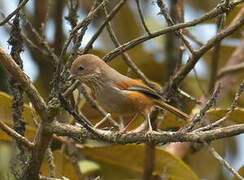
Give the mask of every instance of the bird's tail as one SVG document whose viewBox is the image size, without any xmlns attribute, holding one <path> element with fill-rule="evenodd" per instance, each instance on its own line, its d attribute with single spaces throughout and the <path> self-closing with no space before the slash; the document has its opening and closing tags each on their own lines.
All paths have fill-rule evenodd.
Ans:
<svg viewBox="0 0 244 180">
<path fill-rule="evenodd" d="M 180 110 L 175 107 L 160 100 L 156 100 L 155 103 L 156 107 L 157 105 L 158 107 L 168 111 L 185 120 L 189 120 L 190 118 L 190 116 Z"/>
</svg>

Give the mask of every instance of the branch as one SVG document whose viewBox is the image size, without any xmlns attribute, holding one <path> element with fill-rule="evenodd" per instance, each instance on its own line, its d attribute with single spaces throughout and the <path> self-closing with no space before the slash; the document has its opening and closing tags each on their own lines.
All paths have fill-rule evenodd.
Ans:
<svg viewBox="0 0 244 180">
<path fill-rule="evenodd" d="M 20 83 L 16 81 L 14 77 L 10 75 L 9 82 L 9 86 L 13 96 L 12 110 L 13 124 L 13 129 L 18 133 L 23 136 L 24 136 L 26 128 L 25 127 L 26 123 L 23 117 L 23 112 L 24 108 L 23 107 L 24 103 L 24 99 L 23 94 L 24 93 L 23 88 L 22 88 Z M 13 25 L 11 26 L 10 33 L 10 37 L 8 41 L 7 41 L 11 47 L 10 55 L 16 63 L 21 69 L 23 72 L 23 62 L 20 55 L 23 50 L 23 40 L 21 36 L 21 29 L 19 15 L 19 11 L 15 16 L 13 21 Z M 25 153 L 25 149 L 22 144 L 17 141 L 16 143 L 19 149 L 19 154 L 23 154 Z M 19 158 L 17 161 L 21 161 Z"/>
<path fill-rule="evenodd" d="M 145 21 L 144 18 L 141 7 L 140 2 L 139 0 L 135 0 L 136 2 L 137 7 L 138 11 L 142 24 L 145 31 L 150 35 L 151 33 L 148 27 L 147 26 Z"/>
<path fill-rule="evenodd" d="M 185 29 L 183 29 L 182 32 L 183 34 L 192 40 L 200 46 L 203 46 L 204 44 L 204 43 L 192 34 L 189 30 Z"/>
<path fill-rule="evenodd" d="M 0 128 L 7 134 L 18 142 L 22 143 L 23 144 L 27 147 L 31 148 L 35 147 L 33 146 L 35 145 L 26 138 L 15 131 L 2 121 L 0 119 Z"/>
<path fill-rule="evenodd" d="M 105 2 L 104 0 L 103 2 L 98 5 L 98 7 L 97 7 L 90 13 L 88 15 L 83 21 L 79 23 L 73 28 L 65 42 L 62 50 L 61 53 L 60 57 L 63 57 L 66 53 L 68 47 L 71 41 L 76 34 L 80 29 L 81 28 L 84 26 L 88 25 L 94 18 L 96 14 L 102 7 Z"/>
<path fill-rule="evenodd" d="M 118 144 L 142 143 L 152 142 L 156 144 L 163 144 L 173 142 L 201 142 L 205 141 L 207 142 L 215 140 L 238 135 L 244 133 L 244 124 L 232 125 L 227 127 L 219 128 L 212 130 L 203 131 L 199 132 L 189 132 L 185 133 L 179 132 L 168 132 L 164 131 L 160 132 L 153 132 L 150 136 L 145 136 L 145 132 L 130 132 L 123 134 L 117 132 L 101 130 L 96 129 L 96 136 L 88 130 L 82 127 L 74 126 L 66 124 L 56 122 L 49 127 L 48 126 L 48 131 L 52 132 L 60 136 L 67 136 L 73 138 L 77 140 L 88 139 L 103 140 L 111 143 Z"/>
<path fill-rule="evenodd" d="M 235 95 L 235 97 L 230 107 L 225 115 L 226 116 L 224 116 L 218 120 L 213 123 L 209 124 L 209 125 L 199 128 L 195 130 L 194 131 L 194 132 L 199 131 L 203 131 L 211 129 L 219 125 L 228 118 L 229 118 L 233 111 L 236 109 L 239 98 L 240 99 L 242 92 L 243 94 L 244 88 L 244 80 L 240 85 L 239 89 L 238 90 Z"/>
<path fill-rule="evenodd" d="M 223 98 L 227 93 L 229 90 L 230 92 L 231 87 L 233 87 L 239 78 L 238 79 L 239 74 L 235 72 L 236 73 L 232 72 L 234 73 L 228 73 L 224 74 L 218 78 L 218 83 L 221 83 L 222 85 L 222 90 L 219 97 L 218 98 L 219 100 Z M 240 63 L 244 63 L 244 40 L 242 40 L 240 46 L 235 49 L 235 50 L 229 58 L 224 67 L 222 68 L 225 68 L 240 64 Z M 221 73 L 221 70 L 220 71 Z"/>
<path fill-rule="evenodd" d="M 6 51 L 4 49 L 0 48 L 0 61 L 5 67 L 15 78 L 19 83 L 21 83 L 24 89 L 31 101 L 37 112 L 38 112 L 42 119 L 47 119 L 47 114 L 46 110 L 47 108 L 46 104 L 44 100 L 31 82 L 29 78 L 19 67 L 15 62 L 10 55 L 8 55 Z"/>
<path fill-rule="evenodd" d="M 221 41 L 217 42 L 219 43 L 216 43 L 213 49 L 212 60 L 211 58 L 210 75 L 210 79 L 209 84 L 208 91 L 210 94 L 213 90 L 214 89 L 217 77 L 218 68 L 219 64 L 220 51 L 221 45 Z M 217 33 L 218 33 L 223 29 L 225 22 L 226 17 L 226 13 L 225 13 L 218 17 L 217 22 Z M 229 1 L 224 1 L 227 2 Z"/>
<path fill-rule="evenodd" d="M 244 178 L 233 168 L 231 166 L 227 161 L 222 158 L 214 148 L 206 143 L 204 143 L 207 147 L 209 152 L 213 155 L 213 157 L 217 159 L 220 163 L 222 165 L 228 170 L 235 176 L 239 179 L 242 180 L 244 180 Z"/>
<path fill-rule="evenodd" d="M 30 31 L 34 36 L 36 38 L 37 42 L 36 42 L 39 48 L 39 51 L 46 55 L 47 55 L 48 59 L 49 58 L 53 60 L 51 61 L 54 66 L 56 66 L 59 61 L 59 59 L 56 54 L 55 54 L 53 50 L 48 43 L 48 42 L 42 34 L 38 32 L 30 21 L 27 17 L 27 16 L 23 14 L 22 17 L 23 21 L 29 26 Z M 24 37 L 30 46 L 31 40 L 28 41 L 28 37 L 22 32 L 21 33 L 22 37 Z M 32 44 L 34 44 L 33 42 Z M 40 48 L 41 47 L 43 48 Z"/>
<path fill-rule="evenodd" d="M 83 54 L 87 53 L 89 49 L 91 49 L 93 44 L 98 37 L 101 33 L 105 27 L 108 23 L 108 22 L 112 20 L 112 19 L 122 7 L 125 4 L 126 0 L 121 0 L 113 9 L 110 13 L 106 18 L 105 20 L 99 28 L 96 33 L 95 33 L 87 44 L 82 53 Z M 105 6 L 104 4 L 103 6 Z"/>
<path fill-rule="evenodd" d="M 48 146 L 52 138 L 52 134 L 46 131 L 46 127 L 48 123 L 52 122 L 56 114 L 52 113 L 52 109 L 49 109 L 49 113 L 47 110 L 47 106 L 44 100 L 40 95 L 34 86 L 26 75 L 18 66 L 10 56 L 1 48 L 0 49 L 0 58 L 1 62 L 6 68 L 15 78 L 22 86 L 24 90 L 27 94 L 35 109 L 39 114 L 42 120 L 35 138 L 35 143 L 28 166 L 26 168 L 24 173 L 23 173 L 26 179 L 37 179 L 38 175 L 41 165 L 46 149 Z"/>
<path fill-rule="evenodd" d="M 234 32 L 244 24 L 244 19 L 243 17 L 240 21 L 233 25 L 225 29 L 212 38 L 203 46 L 198 50 L 197 49 L 196 53 L 189 57 L 189 58 L 186 64 L 180 68 L 177 72 L 173 77 L 171 81 L 171 85 L 174 87 L 179 85 L 180 83 L 193 68 L 203 54 L 204 54 L 216 44 L 226 37 L 230 35 Z"/>
<path fill-rule="evenodd" d="M 160 11 L 164 16 L 169 26 L 170 25 L 175 25 L 175 23 L 169 14 L 168 10 L 166 6 L 163 2 L 162 0 L 157 0 L 157 4 L 160 9 Z M 181 31 L 177 30 L 176 29 L 175 33 L 182 41 L 191 53 L 194 54 L 195 52 L 195 51 L 191 45 L 186 39 L 183 35 Z"/>
<path fill-rule="evenodd" d="M 128 42 L 113 50 L 103 57 L 104 60 L 106 61 L 110 61 L 114 58 L 116 57 L 123 52 L 124 52 L 136 46 L 137 45 L 142 43 L 151 39 L 167 33 L 175 31 L 181 29 L 193 26 L 205 21 L 209 19 L 211 19 L 232 9 L 236 6 L 242 2 L 242 0 L 237 1 L 233 2 L 230 3 L 228 8 L 225 8 L 225 6 L 221 4 L 220 6 L 216 7 L 212 10 L 208 12 L 202 16 L 201 17 L 189 22 L 185 23 L 179 23 L 175 25 L 169 27 L 163 28 L 163 29 L 156 32 L 139 37 L 133 40 Z"/>
<path fill-rule="evenodd" d="M 21 2 L 17 8 L 11 13 L 0 22 L 0 26 L 1 26 L 7 23 L 14 15 L 18 13 L 20 9 L 22 9 L 29 0 L 25 0 L 21 1 Z"/>
<path fill-rule="evenodd" d="M 220 85 L 218 85 L 214 91 L 211 97 L 202 108 L 198 114 L 194 116 L 194 117 L 187 128 L 185 129 L 188 131 L 192 130 L 197 124 L 198 123 L 202 120 L 203 120 L 204 117 L 206 113 L 209 109 L 215 105 L 218 94 L 219 96 L 220 90 Z"/>
<path fill-rule="evenodd" d="M 244 63 L 241 63 L 239 64 L 225 67 L 220 70 L 218 76 L 216 77 L 220 78 L 225 75 L 231 73 L 235 73 L 239 72 L 244 69 Z"/>
</svg>

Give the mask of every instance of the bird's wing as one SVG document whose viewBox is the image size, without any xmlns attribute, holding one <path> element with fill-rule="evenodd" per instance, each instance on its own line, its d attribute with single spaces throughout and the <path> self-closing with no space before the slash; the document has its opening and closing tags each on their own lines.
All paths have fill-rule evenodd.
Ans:
<svg viewBox="0 0 244 180">
<path fill-rule="evenodd" d="M 122 90 L 130 91 L 134 91 L 142 93 L 155 99 L 161 99 L 161 97 L 153 90 L 147 86 L 143 83 L 137 80 L 131 79 L 130 80 L 121 82 L 118 82 L 114 83 L 116 87 Z"/>
</svg>

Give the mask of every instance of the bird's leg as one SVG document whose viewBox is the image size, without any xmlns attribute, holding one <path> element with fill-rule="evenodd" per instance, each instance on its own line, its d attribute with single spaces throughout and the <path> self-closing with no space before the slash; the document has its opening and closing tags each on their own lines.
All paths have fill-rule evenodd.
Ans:
<svg viewBox="0 0 244 180">
<path fill-rule="evenodd" d="M 148 123 L 148 130 L 149 134 L 151 132 L 153 132 L 153 131 L 150 118 L 150 114 L 148 113 L 146 113 L 145 117 L 146 115 L 146 119 Z"/>
<path fill-rule="evenodd" d="M 119 127 L 120 131 L 124 129 L 124 123 L 123 116 L 119 116 Z"/>
<path fill-rule="evenodd" d="M 122 129 L 119 131 L 122 133 L 126 132 L 130 125 L 134 122 L 138 115 L 138 113 L 136 113 L 126 126 Z"/>
<path fill-rule="evenodd" d="M 105 117 L 100 121 L 96 124 L 95 124 L 94 128 L 98 128 L 98 126 L 99 126 L 103 123 L 110 117 L 111 117 L 111 114 L 109 113 L 107 113 Z"/>
<path fill-rule="evenodd" d="M 152 133 L 158 133 L 158 132 L 153 130 L 150 117 L 150 113 L 148 111 L 146 114 L 145 112 L 145 117 L 148 123 L 148 130 L 146 134 L 150 136 Z"/>
</svg>

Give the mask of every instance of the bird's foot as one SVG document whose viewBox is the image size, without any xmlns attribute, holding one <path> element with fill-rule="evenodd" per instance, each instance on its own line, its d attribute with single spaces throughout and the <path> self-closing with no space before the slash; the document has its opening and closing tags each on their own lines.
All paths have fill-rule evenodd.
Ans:
<svg viewBox="0 0 244 180">
<path fill-rule="evenodd" d="M 125 134 L 127 130 L 127 127 L 123 127 L 125 128 L 120 129 L 118 133 L 121 134 Z"/>
<path fill-rule="evenodd" d="M 153 135 L 158 133 L 158 132 L 151 129 L 150 129 L 146 132 L 145 136 L 151 140 Z"/>
</svg>

